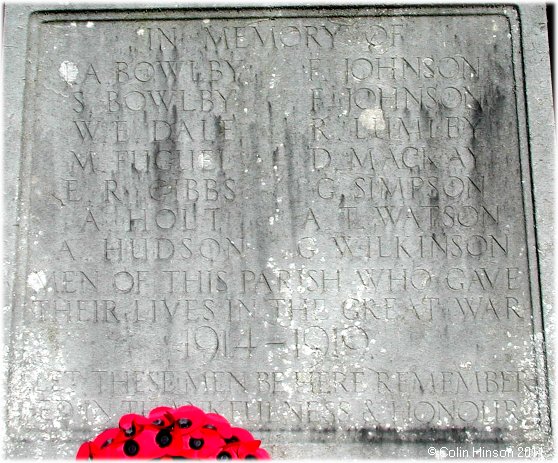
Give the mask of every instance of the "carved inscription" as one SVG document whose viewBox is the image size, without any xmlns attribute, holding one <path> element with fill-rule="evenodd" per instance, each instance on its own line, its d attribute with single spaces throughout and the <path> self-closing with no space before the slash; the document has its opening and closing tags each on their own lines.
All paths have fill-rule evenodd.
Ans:
<svg viewBox="0 0 558 463">
<path fill-rule="evenodd" d="M 11 405 L 27 430 L 55 421 L 60 428 L 103 427 L 119 413 L 148 411 L 153 405 L 193 403 L 254 429 L 282 431 L 335 428 L 346 433 L 390 427 L 400 430 L 467 428 L 502 438 L 527 435 L 538 423 L 530 293 L 511 41 L 512 28 L 507 16 L 494 14 L 477 16 L 264 17 L 256 19 L 61 21 L 40 23 L 34 99 L 37 115 L 33 123 L 27 241 L 26 294 L 18 334 L 24 346 L 17 355 L 22 367 L 13 379 L 22 400 Z"/>
</svg>

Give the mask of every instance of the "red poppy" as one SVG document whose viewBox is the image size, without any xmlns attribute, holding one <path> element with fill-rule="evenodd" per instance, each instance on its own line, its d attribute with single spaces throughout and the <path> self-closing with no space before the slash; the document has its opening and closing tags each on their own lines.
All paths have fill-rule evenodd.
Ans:
<svg viewBox="0 0 558 463">
<path fill-rule="evenodd" d="M 150 424 L 164 428 L 172 425 L 174 421 L 173 413 L 174 409 L 167 407 L 158 407 L 152 410 L 151 410 L 146 420 L 151 423 Z"/>
<path fill-rule="evenodd" d="M 76 456 L 77 459 L 167 459 L 174 458 L 203 459 L 270 459 L 269 454 L 260 447 L 261 442 L 254 439 L 250 432 L 242 428 L 232 427 L 224 417 L 215 413 L 207 413 L 194 406 L 185 406 L 175 409 L 168 407 L 158 407 L 152 410 L 147 417 L 135 414 L 128 414 L 121 417 L 118 428 L 105 430 L 91 442 L 87 442 L 81 445 Z"/>
<path fill-rule="evenodd" d="M 221 458 L 242 459 L 270 459 L 269 455 L 263 448 L 259 448 L 261 441 L 257 440 L 249 442 L 236 442 L 228 444 L 224 447 L 221 454 Z"/>
<path fill-rule="evenodd" d="M 250 432 L 245 429 L 236 427 L 231 429 L 232 438 L 228 439 L 227 445 L 223 448 L 223 452 L 230 455 L 232 459 L 270 459 L 269 454 L 264 449 L 260 448 L 261 441 L 255 440 Z"/>
</svg>

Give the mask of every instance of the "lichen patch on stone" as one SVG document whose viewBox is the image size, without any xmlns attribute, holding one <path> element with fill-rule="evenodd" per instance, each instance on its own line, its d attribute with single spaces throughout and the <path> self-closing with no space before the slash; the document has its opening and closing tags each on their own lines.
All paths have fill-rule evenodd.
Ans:
<svg viewBox="0 0 558 463">
<path fill-rule="evenodd" d="M 364 127 L 370 130 L 384 130 L 386 126 L 384 115 L 382 110 L 378 108 L 379 109 L 366 109 L 360 114 L 359 119 L 360 124 Z"/>
<path fill-rule="evenodd" d="M 45 288 L 47 280 L 44 271 L 39 271 L 37 272 L 33 272 L 28 275 L 27 282 L 30 287 L 36 292 L 40 291 L 40 290 Z"/>
<path fill-rule="evenodd" d="M 68 61 L 61 62 L 59 69 L 59 73 L 62 79 L 67 83 L 71 85 L 76 81 L 79 71 L 76 65 L 72 62 Z"/>
</svg>

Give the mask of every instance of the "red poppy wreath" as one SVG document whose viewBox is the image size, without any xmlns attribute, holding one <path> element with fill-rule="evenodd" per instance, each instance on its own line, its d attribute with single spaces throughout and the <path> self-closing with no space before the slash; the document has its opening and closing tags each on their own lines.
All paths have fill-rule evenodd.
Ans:
<svg viewBox="0 0 558 463">
<path fill-rule="evenodd" d="M 255 440 L 250 432 L 242 428 L 234 427 L 221 415 L 214 413 L 207 413 L 194 406 L 185 406 L 174 409 L 169 407 L 158 407 L 152 410 L 147 417 L 136 414 L 126 414 L 119 419 L 119 427 L 105 430 L 92 441 L 83 443 L 77 452 L 77 459 L 174 459 L 178 458 L 189 459 L 270 459 L 269 454 L 260 446 L 261 440 Z"/>
</svg>

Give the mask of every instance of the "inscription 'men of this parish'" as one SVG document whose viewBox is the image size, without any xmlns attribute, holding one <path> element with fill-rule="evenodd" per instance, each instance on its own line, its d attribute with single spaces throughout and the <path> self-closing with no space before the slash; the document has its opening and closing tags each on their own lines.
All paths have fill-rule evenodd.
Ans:
<svg viewBox="0 0 558 463">
<path fill-rule="evenodd" d="M 21 244 L 27 251 L 22 264 L 20 310 L 14 325 L 15 352 L 8 413 L 17 419 L 19 436 L 41 434 L 71 440 L 74 432 L 107 427 L 120 413 L 144 413 L 154 406 L 192 404 L 223 414 L 234 423 L 284 439 L 302 433 L 310 440 L 326 429 L 349 441 L 363 433 L 394 429 L 403 440 L 408 433 L 465 430 L 469 436 L 498 441 L 532 440 L 544 423 L 536 346 L 537 293 L 531 290 L 529 209 L 525 209 L 520 126 L 523 108 L 519 65 L 512 60 L 518 28 L 514 10 L 493 9 L 474 16 L 454 13 L 418 15 L 407 9 L 398 14 L 319 16 L 293 11 L 281 17 L 268 10 L 226 20 L 214 12 L 197 12 L 195 19 L 174 15 L 37 15 L 30 56 L 28 150 L 24 162 L 26 188 L 21 211 Z"/>
</svg>

